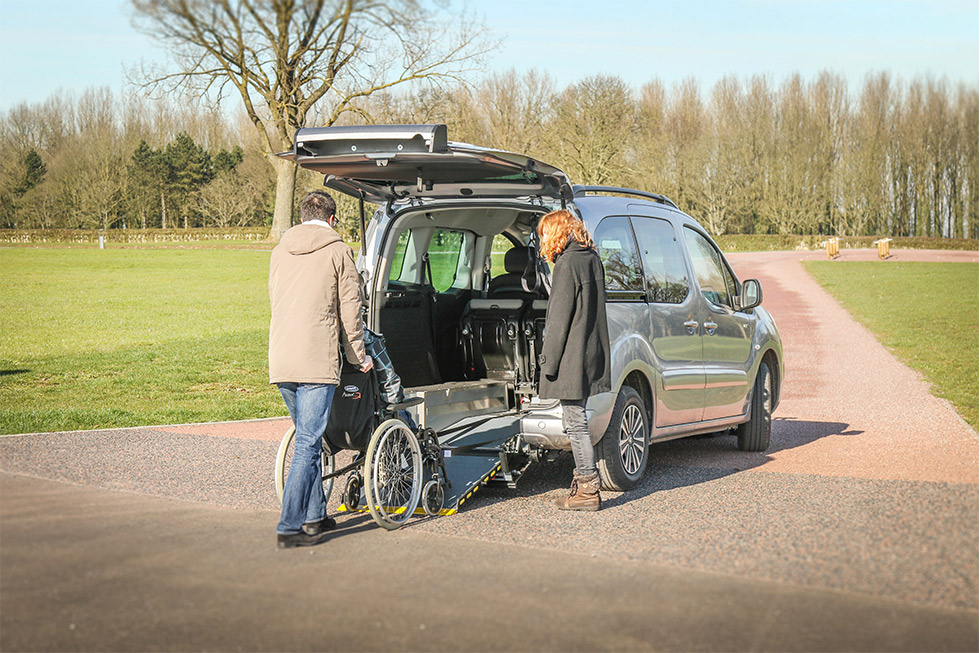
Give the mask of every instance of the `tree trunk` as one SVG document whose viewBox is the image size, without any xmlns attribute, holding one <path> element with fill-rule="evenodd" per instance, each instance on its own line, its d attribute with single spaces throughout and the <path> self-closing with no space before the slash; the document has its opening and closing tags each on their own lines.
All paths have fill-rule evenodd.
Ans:
<svg viewBox="0 0 980 653">
<path fill-rule="evenodd" d="M 166 207 L 165 194 L 161 192 L 161 202 L 162 212 L 161 225 L 161 229 L 167 229 L 167 214 Z"/>
<path fill-rule="evenodd" d="M 282 234 L 292 226 L 292 216 L 297 167 L 292 161 L 281 159 L 273 155 L 270 159 L 273 166 L 276 170 L 276 194 L 274 214 L 272 226 L 269 236 L 270 240 L 277 241 L 281 238 Z"/>
</svg>

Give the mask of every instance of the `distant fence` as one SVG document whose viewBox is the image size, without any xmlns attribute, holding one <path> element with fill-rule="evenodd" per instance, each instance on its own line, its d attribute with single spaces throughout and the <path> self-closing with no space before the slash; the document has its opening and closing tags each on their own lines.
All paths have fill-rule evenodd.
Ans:
<svg viewBox="0 0 980 653">
<path fill-rule="evenodd" d="M 153 229 L 109 229 L 102 231 L 106 242 L 125 243 L 154 243 L 216 241 L 247 241 L 260 242 L 266 240 L 269 234 L 269 227 L 254 227 L 230 228 Z M 100 230 L 94 229 L 0 229 L 0 243 L 22 244 L 41 243 L 98 243 Z"/>
</svg>

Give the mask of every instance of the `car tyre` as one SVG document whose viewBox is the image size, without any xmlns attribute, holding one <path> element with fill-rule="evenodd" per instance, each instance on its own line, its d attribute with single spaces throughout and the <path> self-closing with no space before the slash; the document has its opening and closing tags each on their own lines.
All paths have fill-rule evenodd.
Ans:
<svg viewBox="0 0 980 653">
<path fill-rule="evenodd" d="M 618 393 L 610 422 L 602 438 L 595 446 L 597 466 L 603 490 L 625 491 L 632 488 L 640 481 L 644 473 L 648 459 L 650 430 L 647 421 L 647 413 L 642 399 L 635 389 L 625 385 Z"/>
<path fill-rule="evenodd" d="M 738 426 L 737 431 L 737 445 L 739 450 L 746 451 L 762 452 L 768 449 L 770 444 L 771 428 L 772 393 L 772 375 L 767 364 L 763 362 L 760 364 L 753 391 L 751 400 L 749 421 Z"/>
</svg>

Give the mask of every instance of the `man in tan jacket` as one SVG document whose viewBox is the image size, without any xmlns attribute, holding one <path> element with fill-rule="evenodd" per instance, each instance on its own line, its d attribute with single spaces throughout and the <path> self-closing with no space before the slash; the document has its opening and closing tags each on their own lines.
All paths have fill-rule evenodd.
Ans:
<svg viewBox="0 0 980 653">
<path fill-rule="evenodd" d="M 291 228 L 283 236 L 271 255 L 269 286 L 271 317 L 269 344 L 270 383 L 276 383 L 296 428 L 294 454 L 283 492 L 281 517 L 277 527 L 277 546 L 282 549 L 322 543 L 336 523 L 326 515 L 326 503 L 322 486 L 321 437 L 325 430 L 334 393 L 340 377 L 340 348 L 342 344 L 348 361 L 366 372 L 372 369 L 372 359 L 365 352 L 361 314 L 362 300 L 360 284 L 352 250 L 333 228 L 336 206 L 332 197 L 323 191 L 314 191 L 304 198 L 300 207 L 301 224 Z"/>
</svg>

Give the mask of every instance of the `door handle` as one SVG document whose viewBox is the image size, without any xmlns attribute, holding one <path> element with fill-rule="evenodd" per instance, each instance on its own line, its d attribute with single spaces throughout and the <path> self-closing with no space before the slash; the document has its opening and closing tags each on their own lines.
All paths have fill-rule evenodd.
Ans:
<svg viewBox="0 0 980 653">
<path fill-rule="evenodd" d="M 689 335 L 693 335 L 699 324 L 696 320 L 690 320 L 683 323 L 683 324 L 688 330 Z"/>
<path fill-rule="evenodd" d="M 708 335 L 713 335 L 714 331 L 717 329 L 718 325 L 713 322 L 705 322 L 703 325 Z"/>
</svg>

